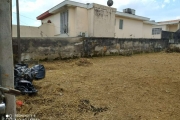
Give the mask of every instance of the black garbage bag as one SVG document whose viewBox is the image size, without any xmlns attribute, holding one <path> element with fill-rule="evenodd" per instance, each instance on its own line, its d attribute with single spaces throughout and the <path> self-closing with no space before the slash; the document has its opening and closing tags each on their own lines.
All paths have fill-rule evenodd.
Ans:
<svg viewBox="0 0 180 120">
<path fill-rule="evenodd" d="M 20 80 L 17 82 L 17 86 L 16 84 L 15 89 L 19 90 L 19 92 L 20 90 L 22 94 L 30 94 L 28 95 L 34 94 L 38 92 L 34 87 L 31 82 L 30 82 L 26 80 Z"/>
<path fill-rule="evenodd" d="M 35 78 L 35 80 L 43 79 L 45 76 L 45 69 L 43 65 L 35 65 L 34 67 L 30 68 L 28 68 L 28 64 L 23 64 L 24 63 L 20 64 L 16 64 L 14 68 L 14 83 L 15 89 L 19 90 L 23 93 L 21 94 L 33 94 L 37 93 L 37 91 L 34 87 L 32 83 L 32 82 Z"/>
<path fill-rule="evenodd" d="M 33 76 L 35 74 L 34 78 L 35 80 L 39 80 L 45 78 L 45 67 L 44 66 L 39 64 L 40 65 L 36 65 L 31 68 L 31 72 L 34 73 Z"/>
<path fill-rule="evenodd" d="M 15 69 L 22 67 L 24 67 L 28 68 L 28 64 L 20 63 L 19 63 L 15 65 Z"/>
<path fill-rule="evenodd" d="M 31 68 L 27 68 L 26 66 L 16 66 L 14 70 L 14 75 L 15 79 L 14 77 L 15 81 L 18 77 L 19 80 L 24 79 L 29 81 L 32 82 L 36 74 L 36 73 L 31 70 Z"/>
</svg>

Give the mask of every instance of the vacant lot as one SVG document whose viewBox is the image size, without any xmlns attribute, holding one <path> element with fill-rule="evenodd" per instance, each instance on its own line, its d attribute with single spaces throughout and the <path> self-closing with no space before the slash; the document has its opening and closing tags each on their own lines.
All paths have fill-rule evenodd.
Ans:
<svg viewBox="0 0 180 120">
<path fill-rule="evenodd" d="M 17 108 L 18 114 L 35 114 L 40 120 L 62 120 L 60 119 L 69 120 L 143 120 L 179 120 L 180 118 L 180 54 L 176 53 L 154 53 L 150 54 L 143 54 L 135 55 L 130 57 L 116 56 L 101 57 L 90 59 L 80 59 L 60 61 L 43 62 L 46 68 L 46 78 L 40 81 L 34 81 L 33 83 L 38 90 L 38 94 L 34 96 L 21 96 L 17 97 L 17 100 L 22 100 L 24 104 L 21 108 Z"/>
</svg>

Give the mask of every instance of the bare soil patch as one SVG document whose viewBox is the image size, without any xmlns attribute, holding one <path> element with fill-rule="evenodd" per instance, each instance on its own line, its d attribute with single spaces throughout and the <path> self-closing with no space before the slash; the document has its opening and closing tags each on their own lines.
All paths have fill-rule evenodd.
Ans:
<svg viewBox="0 0 180 120">
<path fill-rule="evenodd" d="M 38 94 L 34 96 L 18 96 L 16 100 L 22 100 L 24 104 L 22 107 L 17 109 L 17 114 L 35 114 L 38 119 L 45 120 L 117 120 L 179 120 L 180 118 L 180 54 L 176 53 L 165 53 L 140 54 L 129 57 L 117 56 L 99 57 L 91 59 L 77 59 L 66 61 L 61 61 L 45 62 L 41 63 L 46 67 L 46 78 L 42 80 L 32 82 L 38 90 Z M 83 60 L 88 61 L 88 65 L 84 64 Z M 80 63 L 84 65 L 78 65 Z"/>
</svg>

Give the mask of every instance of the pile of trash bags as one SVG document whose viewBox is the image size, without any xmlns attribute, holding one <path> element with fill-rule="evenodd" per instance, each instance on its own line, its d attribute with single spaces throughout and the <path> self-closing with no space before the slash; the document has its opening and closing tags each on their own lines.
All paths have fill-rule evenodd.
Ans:
<svg viewBox="0 0 180 120">
<path fill-rule="evenodd" d="M 28 68 L 28 64 L 16 64 L 14 68 L 14 83 L 15 89 L 19 90 L 23 94 L 30 94 L 28 95 L 34 94 L 38 92 L 34 87 L 32 83 L 34 79 L 35 80 L 40 80 L 44 78 L 45 78 L 45 68 L 44 66 L 39 64 L 32 67 L 33 68 Z"/>
</svg>

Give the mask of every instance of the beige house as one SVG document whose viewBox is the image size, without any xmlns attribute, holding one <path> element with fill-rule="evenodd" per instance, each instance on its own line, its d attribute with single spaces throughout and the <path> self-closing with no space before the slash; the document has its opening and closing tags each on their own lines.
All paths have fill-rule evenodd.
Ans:
<svg viewBox="0 0 180 120">
<path fill-rule="evenodd" d="M 135 15 L 135 10 L 131 9 L 124 9 L 123 12 L 119 12 L 114 8 L 97 4 L 93 3 L 91 4 L 89 3 L 85 4 L 67 0 L 66 0 L 59 4 L 37 17 L 38 20 L 41 20 L 42 24 L 42 26 L 45 24 L 51 24 L 51 26 L 53 26 L 50 31 L 54 31 L 54 33 L 51 37 L 53 36 L 60 37 L 75 37 L 79 36 L 92 37 L 105 37 L 126 38 L 152 38 L 152 26 L 156 24 L 154 21 L 150 21 L 150 19 L 146 17 Z M 54 26 L 54 30 L 53 29 Z"/>
<path fill-rule="evenodd" d="M 180 30 L 180 19 L 176 19 L 178 20 L 174 20 L 166 21 L 158 22 L 158 24 L 154 25 L 152 29 L 152 34 L 153 38 L 161 38 L 161 31 L 165 31 L 176 32 L 179 28 Z"/>
</svg>

